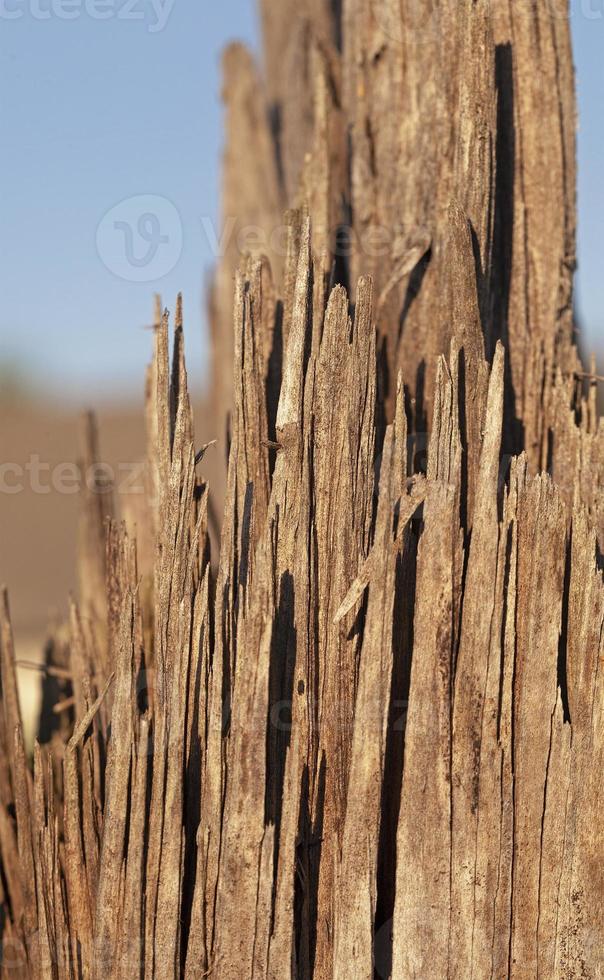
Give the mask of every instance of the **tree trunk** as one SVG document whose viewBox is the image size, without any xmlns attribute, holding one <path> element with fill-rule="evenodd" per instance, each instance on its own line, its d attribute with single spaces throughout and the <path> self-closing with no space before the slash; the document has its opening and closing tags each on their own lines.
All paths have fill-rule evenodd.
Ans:
<svg viewBox="0 0 604 980">
<path fill-rule="evenodd" d="M 228 245 L 216 272 L 211 303 L 216 423 L 229 431 L 225 487 L 207 488 L 193 439 L 179 303 L 170 371 L 167 316 L 158 315 L 148 388 L 149 482 L 138 530 L 110 522 L 105 551 L 101 529 L 112 502 L 83 495 L 82 568 L 85 628 L 74 605 L 68 641 L 74 716 L 50 746 L 36 748 L 32 778 L 23 747 L 8 602 L 1 605 L 0 817 L 2 976 L 298 980 L 599 978 L 604 954 L 604 848 L 602 836 L 604 740 L 603 436 L 596 408 L 596 379 L 585 379 L 575 345 L 572 298 L 575 245 L 575 102 L 568 13 L 565 3 L 465 0 L 263 0 L 264 71 L 238 46 L 225 57 L 227 124 L 223 208 Z M 219 552 L 211 559 L 207 508 L 213 499 L 225 503 Z M 107 600 L 93 601 L 99 568 L 107 577 Z M 87 460 L 97 453 L 90 427 Z"/>
</svg>

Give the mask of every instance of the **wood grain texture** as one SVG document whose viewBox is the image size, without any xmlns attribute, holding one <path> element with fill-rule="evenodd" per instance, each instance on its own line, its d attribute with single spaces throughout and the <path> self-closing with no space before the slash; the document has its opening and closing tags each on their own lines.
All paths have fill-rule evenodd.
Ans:
<svg viewBox="0 0 604 980">
<path fill-rule="evenodd" d="M 86 422 L 82 464 L 98 476 L 83 492 L 79 596 L 70 603 L 64 642 L 53 644 L 47 669 L 62 671 L 61 724 L 29 760 L 23 734 L 8 597 L 0 603 L 0 977 L 270 980 L 428 980 L 582 980 L 601 977 L 604 951 L 603 800 L 604 716 L 603 448 L 595 385 L 580 367 L 572 315 L 575 222 L 574 89 L 567 7 L 561 2 L 288 0 L 261 4 L 265 46 L 263 68 L 239 45 L 224 58 L 227 125 L 223 203 L 226 248 L 217 263 L 212 296 L 214 423 L 227 461 L 223 482 L 208 487 L 188 393 L 182 300 L 173 317 L 156 301 L 152 363 L 147 374 L 145 489 L 135 507 L 120 515 L 101 474 L 94 422 Z M 252 224 L 268 246 L 242 246 L 237 232 Z M 219 510 L 223 520 L 211 543 L 209 528 Z"/>
</svg>

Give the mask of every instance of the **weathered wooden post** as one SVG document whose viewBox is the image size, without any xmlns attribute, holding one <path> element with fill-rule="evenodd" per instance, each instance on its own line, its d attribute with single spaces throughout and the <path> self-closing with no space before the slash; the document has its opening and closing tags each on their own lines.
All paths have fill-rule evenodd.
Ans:
<svg viewBox="0 0 604 980">
<path fill-rule="evenodd" d="M 594 385 L 582 370 L 575 344 L 571 297 L 575 259 L 575 104 L 568 10 L 559 0 L 283 0 L 263 2 L 264 63 L 235 46 L 225 57 L 227 124 L 223 208 L 230 244 L 217 269 L 212 300 L 216 428 L 229 432 L 226 486 L 216 492 L 204 482 L 188 397 L 180 302 L 170 359 L 168 317 L 158 310 L 148 389 L 148 486 L 136 528 L 104 521 L 112 506 L 85 494 L 81 563 L 85 602 L 71 608 L 68 651 L 73 715 L 52 744 L 35 748 L 32 774 L 23 745 L 8 600 L 0 604 L 2 710 L 0 714 L 0 927 L 3 977 L 107 977 L 336 980 L 463 980 L 601 977 L 604 958 L 603 758 L 604 754 L 604 590 L 602 560 L 604 448 Z M 207 517 L 211 495 L 225 503 L 219 554 L 211 561 Z M 99 570 L 105 570 L 107 597 L 94 602 Z"/>
</svg>

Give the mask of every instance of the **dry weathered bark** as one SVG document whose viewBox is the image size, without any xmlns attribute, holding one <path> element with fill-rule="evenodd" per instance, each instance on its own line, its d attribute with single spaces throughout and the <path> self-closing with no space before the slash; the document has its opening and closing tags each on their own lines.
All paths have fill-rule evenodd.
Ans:
<svg viewBox="0 0 604 980">
<path fill-rule="evenodd" d="M 0 604 L 0 920 L 3 977 L 314 978 L 598 978 L 604 951 L 603 805 L 604 719 L 603 445 L 593 380 L 587 389 L 573 342 L 572 273 L 574 258 L 574 101 L 568 18 L 546 3 L 309 1 L 262 5 L 266 43 L 264 78 L 242 48 L 231 49 L 225 62 L 228 115 L 224 213 L 263 230 L 270 247 L 241 256 L 233 236 L 217 271 L 212 306 L 217 430 L 230 419 L 225 486 L 211 489 L 203 481 L 187 388 L 180 299 L 170 359 L 168 314 L 156 308 L 154 358 L 147 377 L 147 481 L 134 523 L 118 524 L 106 488 L 91 483 L 83 497 L 79 603 L 70 605 L 68 671 L 74 699 L 59 733 L 34 752 L 33 774 L 24 748 L 7 598 Z M 207 514 L 213 498 L 224 503 L 220 547 L 211 561 Z M 90 425 L 84 465 L 99 461 Z"/>
</svg>

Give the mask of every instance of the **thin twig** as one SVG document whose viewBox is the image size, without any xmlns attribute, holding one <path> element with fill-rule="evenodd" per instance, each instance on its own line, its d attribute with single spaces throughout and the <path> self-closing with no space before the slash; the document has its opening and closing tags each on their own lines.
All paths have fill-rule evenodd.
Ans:
<svg viewBox="0 0 604 980">
<path fill-rule="evenodd" d="M 72 676 L 71 672 L 67 669 L 48 665 L 40 664 L 30 661 L 24 660 L 20 660 L 15 662 L 18 668 L 40 672 L 47 674 L 49 676 L 65 680 L 70 680 Z"/>
<path fill-rule="evenodd" d="M 54 714 L 59 714 L 71 708 L 75 703 L 75 697 L 72 696 L 54 705 L 52 710 Z"/>
</svg>

